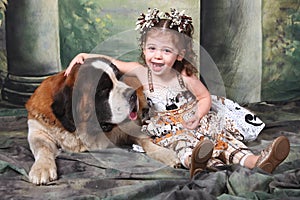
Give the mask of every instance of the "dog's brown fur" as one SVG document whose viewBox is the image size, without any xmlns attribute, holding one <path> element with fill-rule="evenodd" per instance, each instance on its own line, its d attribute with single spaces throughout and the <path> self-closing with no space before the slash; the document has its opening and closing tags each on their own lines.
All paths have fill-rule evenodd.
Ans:
<svg viewBox="0 0 300 200">
<path fill-rule="evenodd" d="M 73 88 L 76 79 L 79 71 L 79 66 L 76 66 L 68 76 L 64 76 L 64 71 L 50 77 L 43 81 L 41 85 L 36 90 L 26 104 L 26 108 L 28 112 L 28 141 L 35 158 L 35 162 L 30 170 L 29 177 L 30 181 L 35 184 L 45 184 L 53 180 L 57 179 L 57 171 L 55 162 L 55 158 L 58 153 L 58 148 L 68 151 L 75 152 L 80 152 L 99 149 L 107 147 L 107 143 L 119 145 L 135 143 L 143 147 L 146 152 L 149 156 L 170 166 L 176 166 L 179 162 L 173 151 L 158 146 L 152 143 L 149 138 L 140 132 L 140 128 L 135 122 L 127 122 L 120 126 L 114 127 L 110 132 L 103 134 L 99 137 L 91 137 L 84 128 L 85 124 L 76 127 L 76 131 L 72 132 L 66 130 L 60 121 L 53 112 L 52 106 L 56 94 L 66 87 Z M 146 103 L 140 87 L 137 91 L 139 99 L 140 108 L 144 107 Z M 134 88 L 138 88 L 139 83 L 136 79 L 128 78 L 125 81 Z M 82 96 L 83 101 L 89 101 Z M 132 134 L 128 135 L 129 131 Z M 84 102 L 87 104 L 90 102 Z"/>
</svg>

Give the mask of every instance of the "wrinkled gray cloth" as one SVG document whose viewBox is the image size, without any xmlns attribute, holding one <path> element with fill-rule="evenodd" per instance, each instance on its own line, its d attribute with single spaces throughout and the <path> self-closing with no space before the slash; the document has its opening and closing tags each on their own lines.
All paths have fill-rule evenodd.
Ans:
<svg viewBox="0 0 300 200">
<path fill-rule="evenodd" d="M 297 199 L 300 195 L 300 146 L 300 101 L 285 103 L 270 103 L 250 104 L 245 106 L 255 112 L 266 123 L 266 127 L 255 141 L 247 144 L 254 152 L 258 152 L 268 145 L 272 139 L 280 135 L 286 135 L 291 141 L 291 152 L 287 159 L 272 174 L 268 174 L 257 168 L 251 170 L 235 165 L 224 167 L 215 172 L 206 171 L 199 173 L 191 180 L 189 176 L 189 171 L 185 169 L 173 169 L 149 158 L 146 154 L 133 152 L 130 147 L 115 148 L 92 152 L 76 153 L 61 152 L 56 161 L 58 168 L 58 180 L 52 182 L 45 186 L 36 186 L 28 182 L 28 172 L 34 160 L 27 141 L 27 131 L 0 131 L 0 199 L 7 199 L 134 199 L 225 199 Z"/>
</svg>

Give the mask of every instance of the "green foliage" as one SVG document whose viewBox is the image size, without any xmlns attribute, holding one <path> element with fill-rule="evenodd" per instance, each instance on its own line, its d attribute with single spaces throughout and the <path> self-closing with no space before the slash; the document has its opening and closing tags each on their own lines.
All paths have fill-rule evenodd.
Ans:
<svg viewBox="0 0 300 200">
<path fill-rule="evenodd" d="M 263 11 L 265 14 L 263 17 L 264 24 L 263 25 L 264 48 L 263 53 L 263 69 L 262 96 L 262 100 L 268 100 L 279 101 L 295 99 L 299 99 L 300 92 L 299 80 L 300 70 L 299 66 L 300 58 L 300 34 L 299 36 L 300 26 L 299 1 L 294 0 L 282 1 L 271 1 L 265 0 Z"/>
<path fill-rule="evenodd" d="M 72 58 L 77 54 L 81 52 L 89 52 L 109 35 L 111 31 L 110 30 L 112 26 L 112 21 L 110 16 L 102 14 L 101 7 L 97 4 L 90 0 L 64 0 L 59 2 L 59 18 L 60 38 L 61 60 L 63 68 L 67 67 Z"/>
</svg>

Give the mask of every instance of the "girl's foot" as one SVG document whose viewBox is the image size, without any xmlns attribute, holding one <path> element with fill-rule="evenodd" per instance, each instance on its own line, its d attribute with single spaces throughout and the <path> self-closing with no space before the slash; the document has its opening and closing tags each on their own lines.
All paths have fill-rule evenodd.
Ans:
<svg viewBox="0 0 300 200">
<path fill-rule="evenodd" d="M 199 172 L 205 169 L 208 161 L 211 157 L 213 152 L 214 146 L 214 144 L 209 140 L 202 140 L 204 141 L 200 141 L 195 148 L 194 148 L 192 152 L 191 159 L 190 174 L 191 178 L 198 172 Z"/>
<path fill-rule="evenodd" d="M 281 137 L 276 138 L 267 148 L 262 151 L 256 163 L 256 167 L 258 167 L 269 173 L 272 173 L 275 168 L 287 157 L 290 151 L 290 144 L 288 139 L 284 136 L 279 136 Z"/>
</svg>

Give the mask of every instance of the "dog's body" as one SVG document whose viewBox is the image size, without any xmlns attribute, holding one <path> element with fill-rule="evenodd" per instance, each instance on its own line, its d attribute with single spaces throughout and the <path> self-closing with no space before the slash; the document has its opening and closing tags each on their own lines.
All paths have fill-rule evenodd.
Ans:
<svg viewBox="0 0 300 200">
<path fill-rule="evenodd" d="M 44 80 L 25 105 L 28 112 L 28 139 L 30 147 L 35 158 L 35 162 L 30 170 L 29 177 L 30 181 L 35 184 L 45 184 L 50 181 L 57 179 L 57 171 L 55 161 L 59 148 L 66 151 L 75 152 L 81 152 L 89 150 L 98 150 L 115 145 L 131 144 L 135 143 L 143 147 L 143 148 L 149 156 L 170 166 L 176 166 L 179 162 L 173 151 L 158 146 L 152 143 L 148 137 L 140 132 L 140 120 L 132 121 L 127 118 L 135 119 L 137 116 L 141 120 L 141 113 L 137 115 L 138 107 L 142 108 L 146 104 L 141 91 L 136 89 L 140 87 L 136 79 L 128 79 L 127 82 L 130 86 L 119 80 L 121 76 L 116 67 L 106 60 L 99 58 L 87 59 L 83 65 L 74 67 L 70 75 L 64 77 L 64 72 L 61 72 Z"/>
</svg>

